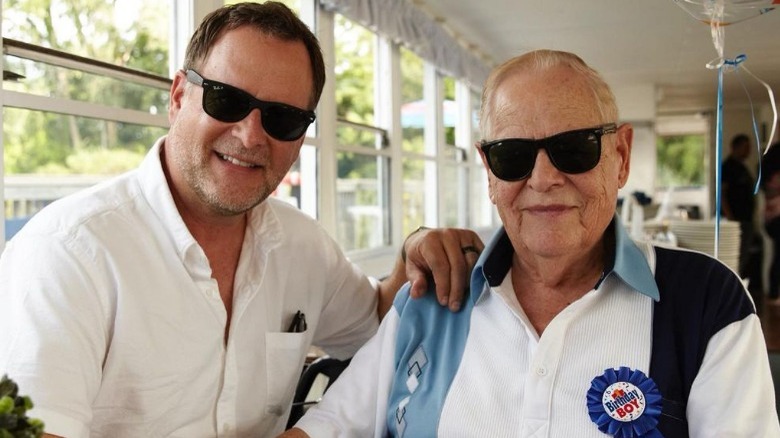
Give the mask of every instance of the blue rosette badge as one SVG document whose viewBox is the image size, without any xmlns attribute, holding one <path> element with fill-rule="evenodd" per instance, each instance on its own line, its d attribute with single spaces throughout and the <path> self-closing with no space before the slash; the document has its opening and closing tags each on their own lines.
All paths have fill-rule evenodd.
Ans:
<svg viewBox="0 0 780 438">
<path fill-rule="evenodd" d="M 588 391 L 587 396 L 588 411 L 591 419 L 603 433 L 619 438 L 630 438 L 634 437 L 651 438 L 663 437 L 656 428 L 662 407 L 662 398 L 659 390 L 654 381 L 641 371 L 622 366 L 617 370 L 609 368 L 601 375 L 594 378 Z"/>
</svg>

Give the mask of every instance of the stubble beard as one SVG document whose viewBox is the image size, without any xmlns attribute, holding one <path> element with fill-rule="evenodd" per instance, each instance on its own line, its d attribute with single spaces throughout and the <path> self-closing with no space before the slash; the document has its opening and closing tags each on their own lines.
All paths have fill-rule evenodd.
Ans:
<svg viewBox="0 0 780 438">
<path fill-rule="evenodd" d="M 235 188 L 224 186 L 220 186 L 219 182 L 202 167 L 196 167 L 185 173 L 188 183 L 196 195 L 211 211 L 220 216 L 229 217 L 244 214 L 265 200 L 271 193 L 267 186 L 262 186 L 252 193 L 246 188 L 241 187 Z"/>
<path fill-rule="evenodd" d="M 231 187 L 220 183 L 215 175 L 210 172 L 208 164 L 209 157 L 206 155 L 201 157 L 173 154 L 171 159 L 177 162 L 171 164 L 179 169 L 186 185 L 206 209 L 219 216 L 230 217 L 244 214 L 265 200 L 274 191 L 266 183 L 253 190 L 246 187 Z M 203 150 L 199 144 L 197 150 Z"/>
</svg>

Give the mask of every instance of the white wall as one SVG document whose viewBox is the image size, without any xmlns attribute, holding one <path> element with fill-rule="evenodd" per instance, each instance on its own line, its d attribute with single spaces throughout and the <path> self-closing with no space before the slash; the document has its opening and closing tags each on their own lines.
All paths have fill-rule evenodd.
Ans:
<svg viewBox="0 0 780 438">
<path fill-rule="evenodd" d="M 631 155 L 630 170 L 629 178 L 625 187 L 620 191 L 620 196 L 638 191 L 643 192 L 649 196 L 653 196 L 655 188 L 656 158 L 656 134 L 654 125 L 646 122 L 642 123 L 632 122 L 634 130 L 634 137 Z"/>
<path fill-rule="evenodd" d="M 634 129 L 634 135 L 630 166 L 630 174 L 626 185 L 620 192 L 618 196 L 622 197 L 635 191 L 645 192 L 649 196 L 653 195 L 655 185 L 656 145 L 655 123 L 656 115 L 656 92 L 654 84 L 639 84 L 639 85 L 615 87 L 613 91 L 615 95 L 619 111 L 620 122 L 630 122 Z"/>
</svg>

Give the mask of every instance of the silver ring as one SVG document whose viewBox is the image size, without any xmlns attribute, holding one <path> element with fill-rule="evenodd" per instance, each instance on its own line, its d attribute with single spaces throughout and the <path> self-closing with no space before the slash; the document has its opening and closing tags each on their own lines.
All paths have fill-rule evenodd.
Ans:
<svg viewBox="0 0 780 438">
<path fill-rule="evenodd" d="M 468 245 L 470 246 L 465 246 L 461 248 L 464 255 L 470 252 L 472 252 L 478 255 L 480 254 L 480 251 L 474 246 Z"/>
</svg>

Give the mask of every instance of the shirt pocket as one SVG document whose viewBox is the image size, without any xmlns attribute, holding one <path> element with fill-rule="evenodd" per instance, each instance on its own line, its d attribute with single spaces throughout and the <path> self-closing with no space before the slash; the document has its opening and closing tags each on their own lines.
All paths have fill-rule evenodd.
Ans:
<svg viewBox="0 0 780 438">
<path fill-rule="evenodd" d="M 307 340 L 308 332 L 299 333 L 274 332 L 266 334 L 266 372 L 267 392 L 266 413 L 282 416 L 290 406 L 294 392 L 302 371 L 303 363 L 308 346 Z"/>
</svg>

